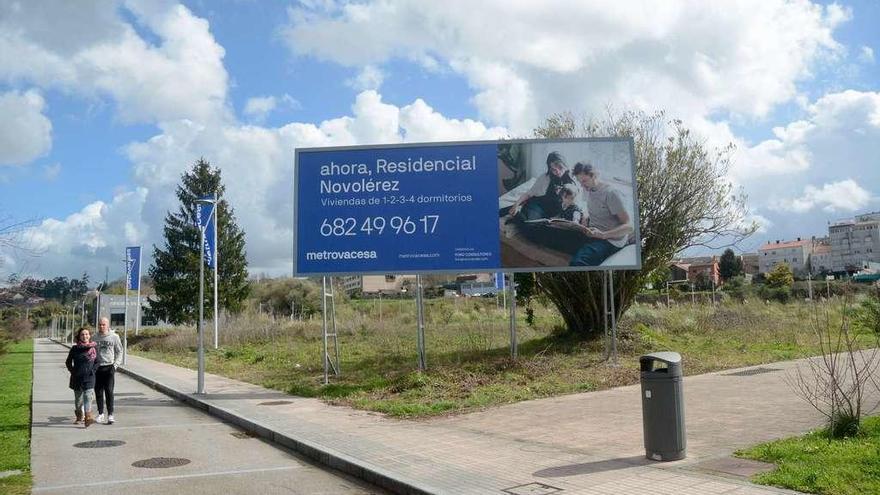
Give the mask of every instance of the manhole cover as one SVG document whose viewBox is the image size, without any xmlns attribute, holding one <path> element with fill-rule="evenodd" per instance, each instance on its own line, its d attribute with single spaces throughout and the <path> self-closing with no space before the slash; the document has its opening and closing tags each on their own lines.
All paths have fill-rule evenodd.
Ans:
<svg viewBox="0 0 880 495">
<path fill-rule="evenodd" d="M 563 491 L 562 489 L 541 483 L 535 482 L 526 484 L 504 489 L 501 491 L 513 495 L 547 495 L 557 493 Z"/>
<path fill-rule="evenodd" d="M 257 405 L 266 406 L 273 406 L 290 404 L 294 403 L 291 401 L 280 400 L 278 401 L 274 401 L 262 402 Z"/>
<path fill-rule="evenodd" d="M 141 460 L 132 463 L 132 466 L 143 468 L 169 468 L 182 466 L 190 463 L 190 459 L 180 458 L 157 457 L 153 458 Z"/>
<path fill-rule="evenodd" d="M 141 396 L 145 395 L 143 393 L 135 392 L 131 392 L 127 393 L 115 393 L 114 396 L 117 397 L 124 397 L 137 396 Z"/>
<path fill-rule="evenodd" d="M 257 437 L 257 435 L 256 434 L 251 432 L 242 431 L 240 432 L 235 432 L 229 433 L 233 436 L 240 439 L 247 439 Z"/>
<path fill-rule="evenodd" d="M 77 443 L 72 446 L 78 448 L 102 448 L 115 447 L 123 445 L 127 442 L 118 440 L 96 440 L 92 441 Z"/>
<path fill-rule="evenodd" d="M 736 372 L 726 374 L 723 376 L 749 376 L 772 372 L 781 371 L 781 369 L 758 367 L 759 368 L 754 368 Z"/>
</svg>

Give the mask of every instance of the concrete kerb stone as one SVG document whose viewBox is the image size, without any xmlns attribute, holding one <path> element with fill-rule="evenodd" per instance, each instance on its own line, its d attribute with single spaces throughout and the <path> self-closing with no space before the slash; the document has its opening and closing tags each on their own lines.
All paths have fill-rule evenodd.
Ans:
<svg viewBox="0 0 880 495">
<path fill-rule="evenodd" d="M 298 439 L 220 407 L 208 403 L 196 395 L 177 390 L 124 367 L 120 367 L 119 371 L 149 387 L 188 405 L 258 436 L 266 440 L 287 448 L 330 468 L 335 469 L 392 492 L 404 495 L 432 495 L 440 491 L 408 479 L 394 475 L 379 467 L 365 463 L 336 450 L 302 439 Z M 70 349 L 70 344 L 52 339 L 49 340 Z"/>
</svg>

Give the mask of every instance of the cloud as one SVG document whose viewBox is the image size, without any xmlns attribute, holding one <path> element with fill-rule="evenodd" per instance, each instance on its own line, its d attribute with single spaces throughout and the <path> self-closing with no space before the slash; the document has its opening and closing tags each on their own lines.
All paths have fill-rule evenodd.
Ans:
<svg viewBox="0 0 880 495">
<path fill-rule="evenodd" d="M 872 48 L 868 46 L 863 45 L 860 49 L 859 56 L 859 60 L 864 63 L 873 64 L 875 60 L 874 56 L 874 52 Z"/>
<path fill-rule="evenodd" d="M 43 168 L 43 176 L 46 180 L 51 182 L 57 179 L 60 174 L 62 167 L 60 163 L 57 162 L 50 165 L 45 165 Z"/>
<path fill-rule="evenodd" d="M 461 0 L 442 3 L 374 0 L 356 3 L 308 3 L 289 10 L 289 22 L 282 32 L 292 52 L 355 67 L 376 66 L 397 59 L 408 60 L 435 71 L 437 63 L 462 75 L 475 90 L 474 102 L 482 117 L 520 133 L 530 131 L 544 115 L 567 110 L 599 114 L 607 103 L 622 102 L 643 109 L 666 108 L 689 120 L 719 112 L 762 118 L 778 105 L 798 96 L 796 82 L 809 78 L 816 65 L 842 55 L 843 47 L 833 38 L 834 30 L 851 16 L 850 11 L 835 4 L 823 6 L 806 1 L 756 0 L 737 2 L 719 10 L 714 4 L 696 0 L 658 4 L 654 2 L 503 2 L 499 0 L 474 3 Z"/>
<path fill-rule="evenodd" d="M 781 200 L 776 203 L 776 209 L 802 213 L 818 208 L 830 213 L 842 211 L 849 212 L 855 212 L 867 206 L 872 200 L 871 194 L 852 179 L 826 184 L 820 188 L 810 185 L 806 186 L 802 196 L 787 200 Z"/>
<path fill-rule="evenodd" d="M 32 232 L 39 246 L 54 255 L 43 257 L 41 269 L 46 274 L 64 273 L 79 274 L 86 267 L 96 274 L 106 265 L 115 266 L 126 244 L 141 243 L 146 247 L 144 264 L 148 264 L 149 245 L 160 244 L 165 213 L 178 207 L 175 191 L 181 176 L 201 156 L 221 171 L 226 194 L 247 237 L 247 253 L 252 273 L 287 274 L 291 271 L 293 154 L 296 147 L 366 144 L 435 140 L 474 140 L 499 138 L 508 134 L 505 128 L 489 127 L 477 121 L 445 118 L 421 99 L 400 107 L 383 101 L 381 95 L 373 90 L 357 94 L 349 114 L 317 123 L 293 122 L 275 128 L 225 122 L 203 123 L 187 120 L 162 123 L 158 134 L 146 140 L 131 143 L 122 150 L 133 166 L 136 188 L 116 195 L 111 202 L 94 202 L 75 214 L 61 220 L 49 219 Z"/>
<path fill-rule="evenodd" d="M 244 114 L 252 119 L 253 121 L 261 123 L 265 121 L 269 114 L 281 107 L 295 109 L 300 107 L 299 102 L 287 93 L 280 97 L 272 96 L 253 97 L 248 99 L 243 110 Z"/>
<path fill-rule="evenodd" d="M 347 85 L 358 91 L 371 90 L 378 90 L 381 86 L 384 80 L 384 74 L 382 70 L 375 66 L 371 65 L 364 66 L 356 77 L 347 81 Z"/>
<path fill-rule="evenodd" d="M 45 155 L 51 149 L 52 141 L 52 122 L 43 114 L 46 107 L 45 101 L 38 91 L 32 90 L 24 92 L 12 91 L 0 94 L 0 115 L 4 116 L 0 128 L 0 165 L 19 165 L 26 164 L 41 156 Z"/>
<path fill-rule="evenodd" d="M 109 96 L 115 101 L 117 114 L 125 122 L 153 122 L 183 118 L 206 120 L 230 118 L 226 102 L 228 77 L 222 62 L 225 52 L 210 33 L 208 22 L 195 16 L 185 7 L 176 3 L 129 0 L 121 5 L 116 1 L 68 2 L 60 1 L 45 2 L 7 2 L 0 6 L 0 79 L 10 83 L 25 82 L 89 97 Z M 151 38 L 145 39 L 122 15 L 132 16 Z"/>
</svg>

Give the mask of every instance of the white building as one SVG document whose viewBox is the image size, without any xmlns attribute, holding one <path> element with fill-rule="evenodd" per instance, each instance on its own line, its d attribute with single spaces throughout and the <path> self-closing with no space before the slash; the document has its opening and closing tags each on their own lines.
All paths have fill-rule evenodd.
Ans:
<svg viewBox="0 0 880 495">
<path fill-rule="evenodd" d="M 880 211 L 856 216 L 855 218 L 829 224 L 829 236 L 831 240 L 831 267 L 834 272 L 847 272 L 854 273 L 870 262 L 880 262 Z"/>
<path fill-rule="evenodd" d="M 788 265 L 796 275 L 804 275 L 808 273 L 808 266 L 809 258 L 812 253 L 813 241 L 809 239 L 804 240 L 798 238 L 793 241 L 782 241 L 768 242 L 759 249 L 759 273 L 769 273 L 777 264 L 784 263 Z"/>
</svg>

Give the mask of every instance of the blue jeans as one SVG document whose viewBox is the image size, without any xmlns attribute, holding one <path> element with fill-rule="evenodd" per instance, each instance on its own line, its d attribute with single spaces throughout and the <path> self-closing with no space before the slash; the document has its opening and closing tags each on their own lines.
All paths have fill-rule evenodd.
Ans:
<svg viewBox="0 0 880 495">
<path fill-rule="evenodd" d="M 577 251 L 572 258 L 570 262 L 570 266 L 599 266 L 609 257 L 621 249 L 615 246 L 608 241 L 603 239 L 592 239 L 583 244 Z"/>
<path fill-rule="evenodd" d="M 92 408 L 92 404 L 95 400 L 95 393 L 93 388 L 88 389 L 74 389 L 75 397 L 75 407 L 77 410 L 81 410 L 85 413 L 90 413 Z"/>
</svg>

